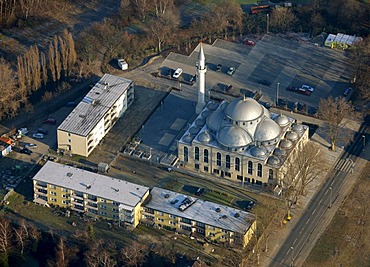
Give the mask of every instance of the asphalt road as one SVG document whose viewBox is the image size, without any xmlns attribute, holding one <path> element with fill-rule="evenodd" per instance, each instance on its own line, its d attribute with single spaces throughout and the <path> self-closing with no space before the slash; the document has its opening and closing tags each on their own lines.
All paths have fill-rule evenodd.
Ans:
<svg viewBox="0 0 370 267">
<path fill-rule="evenodd" d="M 304 213 L 296 225 L 275 256 L 271 261 L 270 267 L 295 266 L 299 261 L 301 252 L 310 241 L 310 238 L 313 232 L 319 223 L 322 223 L 322 217 L 335 203 L 340 189 L 347 176 L 351 174 L 353 166 L 355 166 L 358 159 L 358 157 L 364 148 L 362 134 L 359 134 L 349 151 L 344 153 L 339 161 L 338 168 L 334 168 L 330 176 L 327 181 L 317 193 L 312 200 Z"/>
</svg>

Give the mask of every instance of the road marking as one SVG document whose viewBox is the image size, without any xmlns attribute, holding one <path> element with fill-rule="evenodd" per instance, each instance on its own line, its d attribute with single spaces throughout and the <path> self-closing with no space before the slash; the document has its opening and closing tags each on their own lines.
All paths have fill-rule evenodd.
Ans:
<svg viewBox="0 0 370 267">
<path fill-rule="evenodd" d="M 313 215 L 316 211 L 316 207 L 312 213 Z"/>
<path fill-rule="evenodd" d="M 293 246 L 297 240 L 297 238 L 296 238 L 293 243 Z"/>
<path fill-rule="evenodd" d="M 306 224 L 310 221 L 310 217 L 306 222 Z"/>
<path fill-rule="evenodd" d="M 320 205 L 321 204 L 322 200 L 321 198 L 319 204 Z"/>
<path fill-rule="evenodd" d="M 328 192 L 328 190 L 327 190 L 324 195 L 326 195 Z"/>
<path fill-rule="evenodd" d="M 288 250 L 287 251 L 285 255 L 287 255 L 289 253 L 290 249 Z"/>
<path fill-rule="evenodd" d="M 330 185 L 332 186 L 334 182 L 334 179 Z"/>
</svg>

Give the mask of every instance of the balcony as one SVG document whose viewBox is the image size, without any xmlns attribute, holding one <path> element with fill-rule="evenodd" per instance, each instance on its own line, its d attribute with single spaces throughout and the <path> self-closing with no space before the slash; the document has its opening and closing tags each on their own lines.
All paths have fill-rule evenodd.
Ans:
<svg viewBox="0 0 370 267">
<path fill-rule="evenodd" d="M 35 184 L 36 188 L 47 188 L 47 184 L 45 183 L 46 184 L 38 182 Z"/>
<path fill-rule="evenodd" d="M 76 205 L 73 205 L 70 207 L 71 209 L 76 211 L 79 212 L 84 212 L 84 207 L 80 205 L 74 204 Z"/>
<path fill-rule="evenodd" d="M 93 209 L 94 210 L 98 210 L 98 208 L 97 204 L 90 202 L 89 201 L 86 205 L 87 207 Z"/>
<path fill-rule="evenodd" d="M 82 204 L 83 206 L 84 202 L 83 199 L 75 198 L 71 198 L 71 202 L 73 203 Z"/>
<path fill-rule="evenodd" d="M 72 197 L 75 199 L 79 199 L 83 200 L 84 198 L 83 194 L 82 193 L 80 194 L 72 193 L 71 196 Z"/>
<path fill-rule="evenodd" d="M 46 196 L 47 194 L 47 190 L 43 189 L 38 189 L 37 192 L 39 196 Z"/>
</svg>

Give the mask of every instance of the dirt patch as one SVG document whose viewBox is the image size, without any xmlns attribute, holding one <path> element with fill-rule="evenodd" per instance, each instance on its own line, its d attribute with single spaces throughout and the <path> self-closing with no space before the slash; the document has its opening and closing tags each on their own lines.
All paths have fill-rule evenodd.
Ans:
<svg viewBox="0 0 370 267">
<path fill-rule="evenodd" d="M 370 184 L 370 164 L 368 163 L 352 192 L 345 200 L 330 224 L 321 237 L 303 266 L 309 267 L 322 265 L 331 266 L 369 266 L 370 260 L 370 196 L 369 192 Z"/>
</svg>

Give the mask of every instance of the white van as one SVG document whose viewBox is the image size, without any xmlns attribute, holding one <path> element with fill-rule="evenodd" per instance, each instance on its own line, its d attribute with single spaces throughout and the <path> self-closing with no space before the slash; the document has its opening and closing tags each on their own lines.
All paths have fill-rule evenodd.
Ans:
<svg viewBox="0 0 370 267">
<path fill-rule="evenodd" d="M 128 63 L 123 59 L 118 59 L 118 65 L 121 70 L 127 70 L 128 68 Z"/>
</svg>

